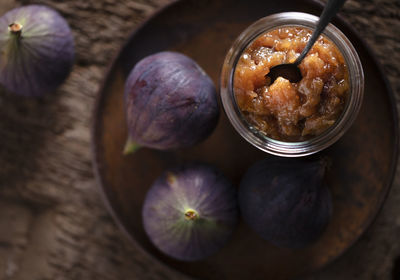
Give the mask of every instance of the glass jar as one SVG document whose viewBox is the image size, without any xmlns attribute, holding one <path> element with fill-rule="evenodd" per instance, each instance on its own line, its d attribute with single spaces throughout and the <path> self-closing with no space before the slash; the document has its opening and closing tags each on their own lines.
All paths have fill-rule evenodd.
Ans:
<svg viewBox="0 0 400 280">
<path fill-rule="evenodd" d="M 233 85 L 236 66 L 244 50 L 258 37 L 264 33 L 282 27 L 303 27 L 314 30 L 319 17 L 310 14 L 295 12 L 286 12 L 271 15 L 258 20 L 241 33 L 231 47 L 226 56 L 222 69 L 220 84 L 221 99 L 225 111 L 230 121 L 239 134 L 250 143 L 261 150 L 278 156 L 295 157 L 310 155 L 328 147 L 334 143 L 347 131 L 354 121 L 358 113 L 362 103 L 364 88 L 364 76 L 361 63 L 357 53 L 352 44 L 340 30 L 330 23 L 322 34 L 326 37 L 338 48 L 346 62 L 348 68 L 350 88 L 349 93 L 344 109 L 340 116 L 333 125 L 320 134 L 308 140 L 299 142 L 287 142 L 273 139 L 268 137 L 259 131 L 248 122 L 242 114 L 236 102 Z"/>
</svg>

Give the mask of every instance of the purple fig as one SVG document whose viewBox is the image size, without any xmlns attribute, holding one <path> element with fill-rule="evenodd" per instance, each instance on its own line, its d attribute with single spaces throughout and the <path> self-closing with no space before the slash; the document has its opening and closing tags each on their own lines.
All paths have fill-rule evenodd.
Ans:
<svg viewBox="0 0 400 280">
<path fill-rule="evenodd" d="M 239 205 L 243 218 L 251 228 L 263 238 L 279 247 L 300 248 L 310 244 L 320 236 L 330 220 L 332 209 L 331 195 L 324 181 L 324 177 L 326 166 L 326 160 L 313 161 L 283 158 L 269 158 L 258 162 L 249 168 L 242 179 L 239 190 Z"/>
<path fill-rule="evenodd" d="M 66 78 L 70 72 L 74 59 L 74 44 L 70 29 L 67 23 L 56 11 L 45 6 L 37 5 L 28 5 L 9 11 L 0 18 L 0 82 L 6 89 L 17 94 L 27 96 L 41 96 L 56 89 Z"/>
<path fill-rule="evenodd" d="M 143 146 L 162 150 L 179 148 L 191 146 L 206 138 L 216 126 L 219 114 L 219 107 L 215 87 L 212 81 L 194 60 L 182 54 L 174 52 L 161 52 L 146 57 L 137 63 L 128 77 L 125 88 L 126 115 L 128 128 L 128 137 L 126 153 L 138 146 Z"/>
<path fill-rule="evenodd" d="M 238 222 L 238 209 L 236 197 L 236 189 L 222 174 L 212 167 L 204 164 L 191 164 L 165 171 L 154 183 L 148 192 L 144 202 L 142 215 L 145 230 L 153 244 L 164 253 L 179 260 L 188 261 L 194 261 L 203 259 L 221 249 L 229 240 Z"/>
</svg>

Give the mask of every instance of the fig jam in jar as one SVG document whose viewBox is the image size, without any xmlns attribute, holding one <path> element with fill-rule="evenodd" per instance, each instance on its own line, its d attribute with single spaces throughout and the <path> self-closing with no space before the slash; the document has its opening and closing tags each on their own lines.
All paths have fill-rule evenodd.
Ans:
<svg viewBox="0 0 400 280">
<path fill-rule="evenodd" d="M 236 40 L 226 56 L 221 75 L 221 98 L 226 114 L 237 131 L 249 142 L 258 148 L 269 153 L 281 156 L 304 156 L 320 151 L 337 141 L 351 125 L 355 119 L 362 102 L 364 82 L 362 66 L 356 51 L 344 34 L 330 23 L 299 66 L 303 78 L 296 84 L 280 76 L 273 82 L 266 76 L 274 65 L 294 62 L 307 43 L 318 20 L 314 15 L 290 12 L 271 15 L 256 22 L 245 30 Z"/>
</svg>

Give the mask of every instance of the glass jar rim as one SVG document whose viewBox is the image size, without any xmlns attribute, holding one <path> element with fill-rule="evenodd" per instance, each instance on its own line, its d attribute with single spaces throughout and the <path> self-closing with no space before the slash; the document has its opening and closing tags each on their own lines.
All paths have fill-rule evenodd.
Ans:
<svg viewBox="0 0 400 280">
<path fill-rule="evenodd" d="M 269 31 L 280 27 L 289 26 L 299 26 L 314 30 L 319 17 L 310 14 L 297 12 L 284 12 L 267 16 L 258 20 L 245 29 L 237 38 L 232 45 L 227 54 L 222 69 L 220 87 L 221 98 L 224 109 L 230 121 L 239 134 L 250 143 L 259 149 L 268 153 L 280 156 L 293 157 L 306 156 L 321 151 L 334 143 L 347 131 L 354 121 L 360 109 L 363 97 L 364 85 L 364 76 L 360 59 L 354 47 L 346 36 L 336 27 L 332 24 L 328 25 L 322 34 L 336 45 L 343 56 L 348 66 L 350 85 L 350 93 L 344 109 L 341 115 L 332 126 L 327 129 L 322 133 L 308 140 L 296 142 L 287 142 L 270 138 L 264 135 L 256 129 L 251 126 L 244 118 L 236 103 L 233 87 L 233 79 L 236 66 L 241 54 L 249 44 L 262 34 Z"/>
</svg>

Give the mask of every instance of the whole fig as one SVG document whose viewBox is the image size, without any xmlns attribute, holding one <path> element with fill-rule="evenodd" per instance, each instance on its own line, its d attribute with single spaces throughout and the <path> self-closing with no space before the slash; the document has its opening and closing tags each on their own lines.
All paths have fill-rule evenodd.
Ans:
<svg viewBox="0 0 400 280">
<path fill-rule="evenodd" d="M 145 230 L 153 244 L 164 253 L 179 260 L 188 261 L 194 261 L 203 259 L 221 249 L 229 240 L 238 221 L 238 211 L 236 189 L 219 171 L 208 165 L 195 163 L 167 170 L 156 180 L 148 192 L 144 202 L 142 215 Z"/>
<path fill-rule="evenodd" d="M 239 191 L 239 205 L 243 218 L 251 228 L 263 238 L 280 247 L 301 248 L 315 241 L 321 234 L 330 220 L 332 209 L 332 204 L 330 192 L 324 181 L 324 177 L 327 160 L 320 160 L 314 161 L 283 158 L 269 158 L 258 162 L 248 169 L 241 181 Z"/>
<path fill-rule="evenodd" d="M 137 63 L 131 72 L 126 82 L 125 91 L 126 116 L 128 128 L 128 139 L 126 149 L 126 153 L 138 146 L 143 146 L 162 150 L 179 148 L 191 146 L 206 138 L 216 126 L 219 114 L 219 109 L 215 87 L 212 81 L 194 60 L 180 53 L 166 51 L 157 53 L 146 57 Z"/>
<path fill-rule="evenodd" d="M 28 5 L 9 11 L 0 18 L 0 82 L 6 89 L 17 94 L 27 96 L 41 96 L 56 89 L 65 79 L 68 75 L 72 67 L 74 59 L 74 44 L 70 29 L 66 21 L 54 10 L 45 6 L 37 5 Z"/>
</svg>

